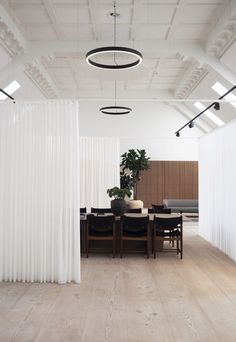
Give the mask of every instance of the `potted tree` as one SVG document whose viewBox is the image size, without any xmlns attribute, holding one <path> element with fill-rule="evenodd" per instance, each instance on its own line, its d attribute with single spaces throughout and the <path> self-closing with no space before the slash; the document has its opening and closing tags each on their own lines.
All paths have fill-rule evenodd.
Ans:
<svg viewBox="0 0 236 342">
<path fill-rule="evenodd" d="M 140 173 L 141 171 L 149 169 L 150 166 L 149 161 L 150 157 L 147 157 L 145 149 L 129 149 L 128 151 L 121 155 L 122 160 L 120 166 L 121 170 L 120 172 L 120 176 L 121 188 L 128 188 L 129 190 L 133 189 L 133 196 L 134 200 L 137 200 L 137 185 L 141 178 L 140 177 Z"/>
<path fill-rule="evenodd" d="M 113 214 L 117 216 L 120 216 L 124 214 L 126 210 L 127 206 L 127 202 L 125 200 L 126 195 L 129 198 L 131 196 L 131 192 L 129 189 L 125 188 L 120 188 L 116 186 L 110 189 L 107 189 L 107 194 L 108 192 L 109 197 L 114 197 L 113 201 L 112 199 L 111 202 L 111 209 Z"/>
</svg>

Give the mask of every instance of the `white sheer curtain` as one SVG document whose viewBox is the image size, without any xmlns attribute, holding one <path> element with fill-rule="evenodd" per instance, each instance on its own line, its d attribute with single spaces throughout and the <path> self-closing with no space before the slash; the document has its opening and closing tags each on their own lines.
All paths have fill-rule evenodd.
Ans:
<svg viewBox="0 0 236 342">
<path fill-rule="evenodd" d="M 72 281 L 80 282 L 80 252 L 79 203 L 79 147 L 78 124 L 78 101 L 53 101 L 37 102 L 32 102 L 8 103 L 0 104 L 0 249 L 0 281 L 47 282 L 54 282 L 63 283 Z"/>
<path fill-rule="evenodd" d="M 118 138 L 85 137 L 80 137 L 80 199 L 81 207 L 87 207 L 88 211 L 92 207 L 110 207 L 111 198 L 108 198 L 107 189 L 115 186 L 119 186 L 120 182 L 119 175 L 120 153 L 120 143 Z"/>
<path fill-rule="evenodd" d="M 236 129 L 236 120 L 224 126 L 205 136 L 200 139 L 199 162 L 199 202 L 200 206 L 199 227 L 200 236 L 201 235 L 236 261 L 236 221 L 234 217 L 235 213 L 234 214 L 236 199 L 236 137 L 235 133 Z"/>
</svg>

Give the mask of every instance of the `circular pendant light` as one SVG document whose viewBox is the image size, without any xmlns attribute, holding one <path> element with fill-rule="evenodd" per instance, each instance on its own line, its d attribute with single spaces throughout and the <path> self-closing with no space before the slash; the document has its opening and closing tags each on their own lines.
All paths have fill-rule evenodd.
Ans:
<svg viewBox="0 0 236 342">
<path fill-rule="evenodd" d="M 125 69 L 132 68 L 139 65 L 142 61 L 142 54 L 136 50 L 131 48 L 115 46 L 111 46 L 107 47 L 103 47 L 91 50 L 86 55 L 86 61 L 91 65 L 98 68 L 109 69 Z M 135 59 L 133 62 L 118 64 L 117 60 L 116 63 L 112 64 L 99 63 L 93 60 L 93 57 L 95 57 L 99 55 L 106 55 L 110 53 L 114 54 L 117 53 L 127 55 L 134 57 Z"/>
<path fill-rule="evenodd" d="M 132 109 L 128 107 L 120 106 L 106 106 L 108 107 L 104 107 L 100 108 L 100 112 L 104 114 L 113 115 L 121 115 L 130 114 L 132 111 Z"/>
<path fill-rule="evenodd" d="M 106 69 L 125 69 L 132 68 L 137 66 L 141 63 L 143 58 L 142 54 L 138 51 L 134 49 L 128 47 L 124 47 L 116 46 L 116 18 L 120 15 L 116 11 L 116 1 L 114 1 L 114 6 L 113 4 L 114 12 L 109 14 L 114 18 L 114 29 L 113 27 L 114 35 L 114 46 L 102 47 L 94 49 L 90 51 L 86 54 L 86 60 L 89 65 L 99 68 Z M 108 64 L 95 60 L 102 56 L 106 57 L 110 55 L 108 54 L 112 54 L 113 59 L 112 63 Z M 133 59 L 132 63 L 131 61 L 124 62 L 124 57 L 128 57 L 128 59 Z M 118 60 L 120 55 L 123 61 L 119 63 Z"/>
<path fill-rule="evenodd" d="M 108 106 L 100 108 L 100 112 L 104 114 L 113 115 L 122 115 L 129 114 L 133 111 L 132 110 L 130 107 L 120 106 L 117 105 L 117 84 L 115 80 L 115 92 L 114 96 L 115 100 L 115 105 L 113 106 Z"/>
</svg>

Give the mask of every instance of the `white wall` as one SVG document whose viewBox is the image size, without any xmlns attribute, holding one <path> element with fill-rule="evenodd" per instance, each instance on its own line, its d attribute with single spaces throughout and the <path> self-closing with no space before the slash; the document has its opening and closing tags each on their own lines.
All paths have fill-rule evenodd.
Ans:
<svg viewBox="0 0 236 342">
<path fill-rule="evenodd" d="M 104 115 L 99 112 L 100 107 L 108 105 L 112 105 L 112 103 L 102 102 L 86 102 L 82 101 L 80 104 L 80 136 L 120 137 L 121 147 L 121 154 L 131 148 L 145 148 L 152 160 L 198 160 L 198 138 L 202 133 L 196 126 L 192 129 L 187 128 L 183 130 L 180 138 L 175 137 L 174 132 L 187 122 L 188 120 L 178 112 L 175 108 L 159 102 L 149 101 L 137 101 L 133 103 L 127 102 L 119 102 L 120 105 L 129 106 L 133 108 L 132 114 L 120 116 Z"/>
<path fill-rule="evenodd" d="M 235 151 L 236 141 L 236 119 L 228 124 L 214 131 L 210 134 L 206 135 L 200 139 L 199 158 L 199 199 L 200 209 L 199 233 L 206 239 L 224 252 L 236 261 L 236 222 L 234 218 L 234 214 L 236 198 L 236 155 Z"/>
</svg>

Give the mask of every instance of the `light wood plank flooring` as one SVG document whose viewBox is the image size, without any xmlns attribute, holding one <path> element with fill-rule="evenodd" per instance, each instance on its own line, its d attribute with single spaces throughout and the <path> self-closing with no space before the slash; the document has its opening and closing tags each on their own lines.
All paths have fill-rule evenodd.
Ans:
<svg viewBox="0 0 236 342">
<path fill-rule="evenodd" d="M 184 252 L 184 257 L 182 261 L 173 254 L 158 254 L 157 260 L 151 259 L 147 260 L 144 255 L 126 256 L 122 259 L 101 255 L 92 255 L 87 259 L 82 257 L 82 281 L 81 285 L 73 284 L 64 285 L 48 284 L 14 284 L 4 283 L 0 284 L 0 342 L 12 341 L 23 342 L 29 341 L 46 342 L 57 341 L 110 342 L 167 342 L 171 341 L 189 342 L 193 341 L 236 342 L 236 264 L 218 250 L 210 245 L 197 235 L 196 223 L 185 223 Z"/>
</svg>

